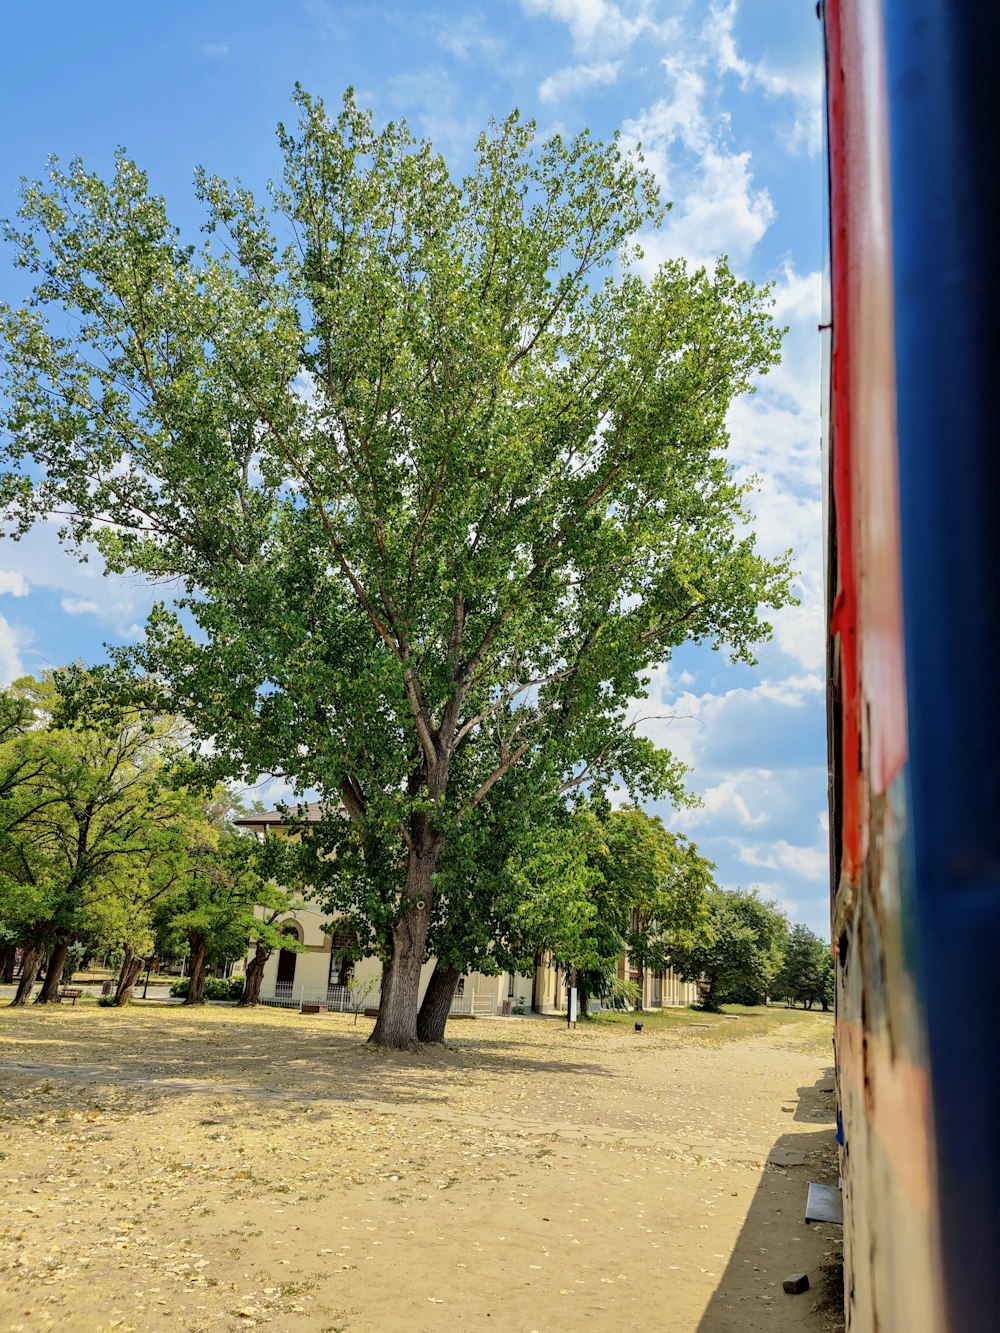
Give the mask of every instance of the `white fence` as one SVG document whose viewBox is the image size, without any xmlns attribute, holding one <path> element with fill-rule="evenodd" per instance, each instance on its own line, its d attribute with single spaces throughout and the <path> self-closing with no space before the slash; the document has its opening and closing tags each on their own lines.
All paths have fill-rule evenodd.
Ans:
<svg viewBox="0 0 1000 1333">
<path fill-rule="evenodd" d="M 304 1004 L 322 1004 L 335 1011 L 354 1012 L 355 1008 L 376 1007 L 378 1003 L 378 995 L 365 997 L 360 991 L 354 991 L 344 986 L 331 986 L 324 988 L 310 988 L 303 985 L 276 984 L 268 994 L 262 991 L 261 1002 L 268 1005 L 290 1008 L 299 1008 Z"/>
<path fill-rule="evenodd" d="M 379 992 L 375 990 L 366 994 L 349 986 L 326 986 L 320 989 L 315 986 L 275 985 L 270 992 L 261 992 L 260 1003 L 274 1005 L 281 1009 L 300 1009 L 305 1004 L 322 1004 L 340 1013 L 354 1013 L 362 1010 L 379 1008 Z M 491 993 L 477 994 L 474 989 L 453 997 L 450 1013 L 460 1017 L 483 1017 L 496 1013 L 496 1006 Z"/>
<path fill-rule="evenodd" d="M 453 1016 L 488 1016 L 496 1014 L 496 1007 L 491 993 L 479 994 L 473 989 L 467 991 L 462 995 L 456 994 L 453 998 L 449 1013 Z"/>
<path fill-rule="evenodd" d="M 381 994 L 377 991 L 367 993 L 344 986 L 330 986 L 326 988 L 310 988 L 303 985 L 284 985 L 276 984 L 270 992 L 262 991 L 261 1004 L 298 1009 L 303 1005 L 323 1005 L 333 1011 L 354 1013 L 366 1009 L 378 1009 Z M 491 993 L 478 994 L 472 989 L 461 995 L 454 995 L 449 1013 L 454 1016 L 488 1016 L 497 1013 Z"/>
</svg>

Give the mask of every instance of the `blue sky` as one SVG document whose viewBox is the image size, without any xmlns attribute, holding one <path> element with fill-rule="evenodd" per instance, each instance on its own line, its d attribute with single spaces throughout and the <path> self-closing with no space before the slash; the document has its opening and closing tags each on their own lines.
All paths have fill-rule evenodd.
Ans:
<svg viewBox="0 0 1000 1333">
<path fill-rule="evenodd" d="M 196 164 L 260 189 L 280 169 L 274 135 L 296 81 L 335 104 L 349 83 L 380 118 L 403 115 L 462 171 L 481 126 L 517 106 L 545 131 L 590 129 L 640 142 L 674 207 L 663 230 L 644 239 L 647 266 L 677 254 L 707 264 L 724 251 L 740 273 L 775 282 L 778 322 L 789 325 L 782 367 L 731 412 L 731 458 L 738 472 L 761 480 L 754 507 L 761 544 L 768 552 L 795 549 L 801 605 L 781 612 L 756 669 L 732 666 L 721 653 L 688 647 L 655 672 L 648 731 L 690 763 L 701 808 L 665 814 L 717 862 L 720 883 L 762 888 L 798 920 L 826 933 L 827 913 L 818 334 L 821 298 L 822 202 L 820 34 L 812 0 L 515 0 L 351 4 L 325 0 L 176 0 L 168 5 L 42 0 L 4 13 L 7 59 L 0 99 L 0 215 L 14 213 L 18 177 L 41 175 L 47 154 L 81 155 L 90 167 L 106 170 L 119 144 L 147 168 L 180 225 L 198 225 L 191 184 Z M 103 578 L 98 560 L 79 565 L 44 527 L 19 544 L 0 545 L 0 680 L 76 658 L 97 660 L 105 644 L 137 637 L 153 596 L 134 580 Z M 17 300 L 20 281 L 0 259 L 0 297 Z"/>
</svg>

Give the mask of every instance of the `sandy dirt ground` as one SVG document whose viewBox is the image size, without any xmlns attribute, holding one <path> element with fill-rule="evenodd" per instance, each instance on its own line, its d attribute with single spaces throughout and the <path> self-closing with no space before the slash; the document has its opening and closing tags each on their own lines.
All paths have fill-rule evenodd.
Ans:
<svg viewBox="0 0 1000 1333">
<path fill-rule="evenodd" d="M 806 1182 L 836 1180 L 829 1016 L 775 1011 L 714 1018 L 688 1012 L 647 1016 L 641 1035 L 625 1022 L 567 1028 L 557 1020 L 453 1020 L 447 1047 L 401 1056 L 364 1045 L 372 1023 L 347 1016 L 150 1005 L 115 1011 L 84 1003 L 0 1013 L 0 1330 L 232 1330 L 258 1327 L 307 1333 L 488 1330 L 515 1333 L 646 1328 L 676 1333 L 739 1333 L 838 1330 L 840 1227 L 803 1224 Z M 812 1289 L 799 1297 L 782 1293 L 782 1278 L 805 1270 Z"/>
</svg>

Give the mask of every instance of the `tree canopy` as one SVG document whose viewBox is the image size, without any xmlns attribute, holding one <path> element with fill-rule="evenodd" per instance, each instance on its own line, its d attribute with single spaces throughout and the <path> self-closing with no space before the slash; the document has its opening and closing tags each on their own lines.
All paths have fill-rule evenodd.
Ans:
<svg viewBox="0 0 1000 1333">
<path fill-rule="evenodd" d="M 834 969 L 830 946 L 804 924 L 796 924 L 790 931 L 781 970 L 773 984 L 774 994 L 809 1008 L 818 1002 L 825 1011 L 833 1002 Z"/>
<path fill-rule="evenodd" d="M 773 901 L 762 900 L 756 892 L 716 889 L 708 894 L 708 931 L 677 956 L 682 975 L 688 980 L 701 982 L 703 988 L 702 1003 L 706 1009 L 716 1009 L 724 1002 L 753 1005 L 763 1003 L 769 996 L 782 964 L 787 936 L 787 921 Z"/>
<path fill-rule="evenodd" d="M 198 799 L 177 780 L 171 766 L 186 753 L 184 730 L 175 718 L 152 717 L 128 706 L 109 717 L 93 716 L 87 724 L 72 724 L 60 715 L 61 701 L 57 680 L 51 673 L 38 680 L 24 677 L 3 693 L 2 713 L 19 718 L 0 747 L 0 917 L 27 948 L 16 1004 L 25 1002 L 43 959 L 55 949 L 58 965 L 50 966 L 42 996 L 50 999 L 70 943 L 85 927 L 117 932 L 123 945 L 143 939 L 149 928 L 142 904 L 166 893 L 186 856 L 190 831 L 198 816 Z"/>
<path fill-rule="evenodd" d="M 442 851 L 515 767 L 532 765 L 552 795 L 615 783 L 633 798 L 680 796 L 682 766 L 637 731 L 649 668 L 687 639 L 712 641 L 743 661 L 769 630 L 759 611 L 788 601 L 788 561 L 761 558 L 726 454 L 728 405 L 779 359 L 768 294 L 719 263 L 712 274 L 672 260 L 644 278 L 635 236 L 663 216 L 655 185 L 639 158 L 584 134 L 544 140 L 515 113 L 482 134 L 471 173 L 455 180 L 440 155 L 398 121 L 379 128 L 348 92 L 338 117 L 298 90 L 298 126 L 278 130 L 284 173 L 264 207 L 242 186 L 197 173 L 208 236 L 186 244 L 141 169 L 122 153 L 108 182 L 74 162 L 27 186 L 7 239 L 34 284 L 28 307 L 1 311 L 6 471 L 0 492 L 15 532 L 57 513 L 69 544 L 97 546 L 111 571 L 180 582 L 177 604 L 155 609 L 143 645 L 117 656 L 212 744 L 220 774 L 277 773 L 347 809 L 351 828 L 328 826 L 338 855 L 352 842 L 367 871 L 364 908 L 386 959 L 376 1040 L 405 1047 L 416 1041 L 416 1001 Z"/>
<path fill-rule="evenodd" d="M 267 947 L 282 942 L 274 921 L 294 904 L 297 864 L 280 845 L 263 845 L 237 832 L 230 821 L 234 803 L 225 788 L 206 789 L 200 765 L 191 761 L 188 730 L 178 719 L 147 714 L 127 704 L 75 723 L 65 716 L 62 673 L 50 672 L 38 679 L 25 677 L 0 693 L 0 925 L 4 940 L 24 946 L 25 956 L 15 1004 L 26 1004 L 43 961 L 49 962 L 40 1000 L 53 999 L 70 945 L 75 939 L 123 956 L 115 1002 L 126 1003 L 144 961 L 157 953 L 192 952 L 190 1003 L 200 1003 L 205 964 L 215 957 L 242 957 L 251 936 Z"/>
</svg>

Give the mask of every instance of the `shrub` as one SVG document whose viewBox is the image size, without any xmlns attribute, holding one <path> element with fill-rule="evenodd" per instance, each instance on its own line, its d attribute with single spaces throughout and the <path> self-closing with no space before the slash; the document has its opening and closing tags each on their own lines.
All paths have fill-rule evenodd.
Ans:
<svg viewBox="0 0 1000 1333">
<path fill-rule="evenodd" d="M 215 979 L 219 988 L 225 988 L 225 992 L 208 998 L 214 998 L 232 1001 L 237 1001 L 242 997 L 245 986 L 245 979 L 242 974 L 225 979 Z"/>
<path fill-rule="evenodd" d="M 244 979 L 241 975 L 228 978 L 208 977 L 205 982 L 204 995 L 207 1000 L 236 1001 L 241 998 L 244 988 Z M 190 979 L 185 977 L 177 980 L 170 985 L 170 996 L 186 998 L 189 991 Z"/>
</svg>

